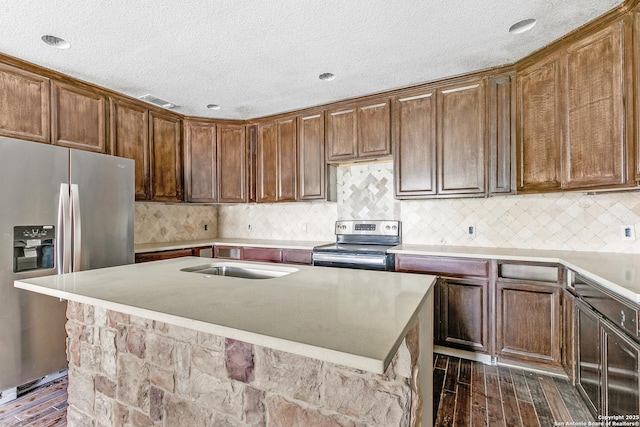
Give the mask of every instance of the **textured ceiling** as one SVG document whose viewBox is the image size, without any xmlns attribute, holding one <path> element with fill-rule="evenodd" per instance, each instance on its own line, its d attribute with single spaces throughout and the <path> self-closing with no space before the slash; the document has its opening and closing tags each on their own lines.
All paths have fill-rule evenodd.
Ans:
<svg viewBox="0 0 640 427">
<path fill-rule="evenodd" d="M 254 118 L 421 83 L 445 77 L 512 63 L 620 4 L 621 0 L 305 0 L 244 1 L 238 0 L 46 0 L 3 0 L 0 24 L 2 29 L 1 52 L 134 97 L 149 93 L 179 105 L 174 111 L 192 116 L 238 119 Z M 508 29 L 514 22 L 533 17 L 539 21 L 532 31 L 519 35 L 508 34 Z M 46 46 L 39 38 L 45 34 L 55 35 L 71 42 L 71 49 L 61 50 Z M 318 74 L 331 71 L 337 78 L 329 82 L 318 80 Z M 211 102 L 223 107 L 216 111 L 205 109 Z"/>
</svg>

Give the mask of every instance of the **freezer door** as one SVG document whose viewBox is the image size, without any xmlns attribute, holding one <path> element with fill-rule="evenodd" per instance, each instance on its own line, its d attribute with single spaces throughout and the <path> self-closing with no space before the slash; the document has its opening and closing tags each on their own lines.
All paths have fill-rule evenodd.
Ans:
<svg viewBox="0 0 640 427">
<path fill-rule="evenodd" d="M 0 248 L 0 391 L 20 385 L 66 368 L 65 341 L 66 334 L 64 329 L 66 304 L 57 299 L 14 288 L 13 280 L 55 274 L 57 265 L 55 260 L 53 268 L 33 269 L 14 274 L 14 226 L 54 226 L 56 230 L 60 185 L 68 181 L 68 150 L 64 148 L 0 137 Z"/>
<path fill-rule="evenodd" d="M 79 271 L 134 263 L 134 160 L 71 149 L 70 154 L 71 209 L 73 220 L 73 271 Z"/>
</svg>

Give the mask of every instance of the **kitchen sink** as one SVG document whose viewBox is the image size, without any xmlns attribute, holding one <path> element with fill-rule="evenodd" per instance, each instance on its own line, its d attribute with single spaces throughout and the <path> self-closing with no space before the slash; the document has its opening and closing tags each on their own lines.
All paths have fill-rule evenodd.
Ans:
<svg viewBox="0 0 640 427">
<path fill-rule="evenodd" d="M 218 276 L 222 276 L 249 279 L 267 279 L 281 277 L 292 273 L 299 270 L 295 268 L 275 266 L 248 266 L 243 264 L 227 263 L 222 263 L 218 264 L 211 264 L 181 269 L 181 271 L 203 274 L 205 277 Z"/>
</svg>

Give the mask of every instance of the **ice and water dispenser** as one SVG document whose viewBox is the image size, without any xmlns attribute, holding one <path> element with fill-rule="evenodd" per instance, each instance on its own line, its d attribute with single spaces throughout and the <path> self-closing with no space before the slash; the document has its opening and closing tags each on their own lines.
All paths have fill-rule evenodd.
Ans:
<svg viewBox="0 0 640 427">
<path fill-rule="evenodd" d="M 14 273 L 29 271 L 39 269 L 50 269 L 54 268 L 54 255 L 55 227 L 51 225 L 40 225 L 36 226 L 14 226 L 13 254 L 13 269 Z"/>
</svg>

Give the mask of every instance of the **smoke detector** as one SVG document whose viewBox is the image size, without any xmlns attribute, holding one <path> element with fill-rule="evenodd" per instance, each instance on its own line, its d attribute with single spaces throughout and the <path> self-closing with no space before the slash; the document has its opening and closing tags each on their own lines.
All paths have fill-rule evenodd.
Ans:
<svg viewBox="0 0 640 427">
<path fill-rule="evenodd" d="M 174 108 L 177 106 L 176 105 L 168 101 L 159 98 L 149 94 L 145 94 L 147 95 L 140 96 L 138 99 L 142 100 L 157 106 L 168 109 Z"/>
</svg>

